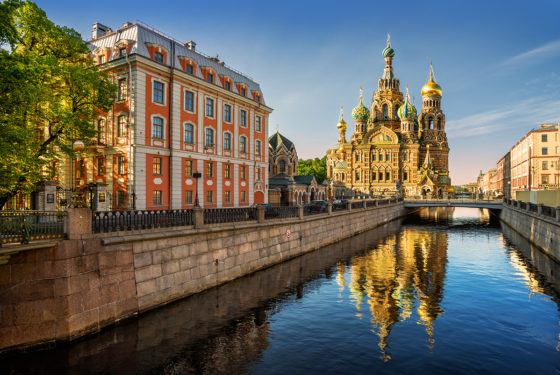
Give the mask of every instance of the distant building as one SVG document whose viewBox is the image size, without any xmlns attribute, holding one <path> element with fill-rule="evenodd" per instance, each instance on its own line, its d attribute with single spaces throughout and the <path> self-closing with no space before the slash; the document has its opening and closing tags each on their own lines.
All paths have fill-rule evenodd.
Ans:
<svg viewBox="0 0 560 375">
<path fill-rule="evenodd" d="M 350 188 L 356 195 L 367 196 L 392 195 L 403 194 L 407 196 L 436 196 L 443 197 L 453 191 L 449 177 L 448 162 L 449 148 L 445 131 L 445 116 L 441 109 L 442 89 L 435 81 L 432 68 L 429 80 L 422 88 L 422 109 L 418 113 L 407 91 L 405 97 L 399 88 L 400 84 L 393 71 L 392 62 L 395 53 L 388 38 L 387 45 L 382 54 L 385 60 L 385 67 L 369 109 L 364 105 L 361 92 L 359 105 L 351 112 L 356 127 L 349 141 L 345 140 L 347 125 L 343 118 L 342 109 L 338 126 L 339 136 L 337 144 L 327 151 L 327 175 L 334 186 Z"/>
<path fill-rule="evenodd" d="M 269 159 L 269 178 L 268 183 L 269 203 L 277 205 L 288 206 L 307 204 L 314 200 L 324 200 L 327 196 L 327 185 L 323 184 L 319 185 L 314 176 L 309 175 L 299 176 L 297 171 L 298 161 L 297 153 L 293 143 L 277 131 L 274 135 L 270 136 L 268 141 Z"/>
<path fill-rule="evenodd" d="M 92 38 L 88 43 L 94 60 L 102 70 L 109 72 L 118 88 L 115 103 L 107 113 L 99 113 L 93 120 L 97 129 L 97 138 L 83 141 L 86 149 L 74 160 L 66 160 L 61 166 L 60 184 L 65 189 L 83 190 L 92 183 L 103 197 L 104 209 L 174 209 L 191 208 L 197 200 L 200 206 L 211 207 L 247 206 L 267 201 L 266 182 L 268 178 L 268 155 L 265 142 L 268 131 L 268 117 L 272 109 L 265 105 L 263 94 L 258 83 L 226 65 L 216 57 L 209 57 L 197 51 L 195 42 L 181 43 L 146 25 L 127 22 L 115 31 L 98 23 L 94 24 Z"/>
<path fill-rule="evenodd" d="M 506 198 L 511 198 L 511 165 L 510 152 L 505 155 L 498 161 L 496 171 L 497 169 L 497 191 L 498 195 L 502 195 Z"/>
<path fill-rule="evenodd" d="M 511 196 L 515 199 L 515 193 L 519 191 L 527 191 L 557 189 L 560 187 L 560 149 L 558 124 L 542 124 L 537 128 L 532 130 L 519 141 L 510 151 L 511 159 Z"/>
</svg>

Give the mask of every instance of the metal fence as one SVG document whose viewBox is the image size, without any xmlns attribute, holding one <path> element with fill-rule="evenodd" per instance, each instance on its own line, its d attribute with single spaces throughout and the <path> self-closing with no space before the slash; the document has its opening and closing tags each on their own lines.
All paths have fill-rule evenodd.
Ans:
<svg viewBox="0 0 560 375">
<path fill-rule="evenodd" d="M 289 207 L 266 207 L 265 215 L 265 219 L 288 218 L 297 217 L 298 215 L 298 207 L 296 206 L 291 206 Z"/>
<path fill-rule="evenodd" d="M 355 201 L 351 202 L 351 208 L 354 209 L 359 209 L 364 207 L 363 202 L 364 201 Z"/>
<path fill-rule="evenodd" d="M 146 229 L 193 225 L 193 215 L 192 210 L 142 210 L 138 211 L 128 210 L 118 211 L 93 212 L 92 225 L 93 233 L 103 233 L 121 231 Z"/>
<path fill-rule="evenodd" d="M 526 203 L 528 204 L 528 208 L 530 212 L 532 212 L 537 213 L 538 211 L 538 205 L 531 203 Z"/>
<path fill-rule="evenodd" d="M 257 207 L 248 207 L 244 208 L 216 208 L 204 209 L 204 224 L 215 224 L 224 223 L 241 222 L 248 221 L 257 220 Z"/>
<path fill-rule="evenodd" d="M 334 203 L 332 206 L 332 210 L 333 212 L 338 211 L 347 210 L 347 203 Z"/>
<path fill-rule="evenodd" d="M 544 216 L 548 216 L 552 218 L 556 218 L 556 209 L 552 207 L 543 205 L 542 207 L 542 211 L 541 211 Z"/>
<path fill-rule="evenodd" d="M 0 244 L 21 242 L 26 243 L 33 240 L 39 240 L 61 238 L 65 238 L 65 230 L 64 225 L 66 216 L 66 212 L 60 211 L 4 211 L 0 211 Z"/>
<path fill-rule="evenodd" d="M 327 212 L 327 206 L 325 205 L 308 204 L 303 206 L 303 212 L 304 216 L 307 216 L 322 213 Z"/>
</svg>

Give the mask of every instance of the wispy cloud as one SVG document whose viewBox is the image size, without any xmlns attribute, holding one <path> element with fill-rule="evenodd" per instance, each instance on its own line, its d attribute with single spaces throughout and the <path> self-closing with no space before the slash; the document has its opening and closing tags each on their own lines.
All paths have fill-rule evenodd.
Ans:
<svg viewBox="0 0 560 375">
<path fill-rule="evenodd" d="M 560 54 L 560 40 L 556 40 L 517 55 L 510 58 L 504 61 L 501 65 L 510 67 L 522 65 L 526 65 L 534 63 L 543 59 L 552 57 Z"/>
<path fill-rule="evenodd" d="M 541 123 L 552 122 L 558 122 L 560 119 L 560 100 L 553 100 L 541 97 L 539 98 L 534 98 L 511 104 L 498 109 L 479 113 L 454 120 L 448 121 L 446 128 L 449 138 L 477 136 L 502 132 L 507 129 L 513 129 L 533 127 Z"/>
</svg>

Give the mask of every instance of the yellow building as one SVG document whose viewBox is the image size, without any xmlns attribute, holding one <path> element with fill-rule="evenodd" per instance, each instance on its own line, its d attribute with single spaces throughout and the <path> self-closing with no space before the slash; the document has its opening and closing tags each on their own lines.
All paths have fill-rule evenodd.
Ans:
<svg viewBox="0 0 560 375">
<path fill-rule="evenodd" d="M 348 142 L 346 138 L 347 125 L 343 118 L 343 110 L 338 124 L 339 138 L 337 144 L 327 151 L 327 176 L 334 184 L 342 185 L 353 190 L 356 195 L 392 195 L 403 194 L 409 196 L 445 196 L 451 190 L 448 167 L 449 148 L 445 131 L 445 116 L 441 109 L 442 89 L 435 81 L 431 65 L 429 81 L 422 87 L 422 110 L 418 113 L 408 94 L 408 88 L 404 97 L 399 88 L 400 83 L 394 74 L 392 64 L 395 53 L 388 38 L 387 46 L 383 51 L 385 67 L 369 109 L 363 104 L 362 92 L 360 88 L 360 104 L 351 112 L 356 127 Z"/>
</svg>

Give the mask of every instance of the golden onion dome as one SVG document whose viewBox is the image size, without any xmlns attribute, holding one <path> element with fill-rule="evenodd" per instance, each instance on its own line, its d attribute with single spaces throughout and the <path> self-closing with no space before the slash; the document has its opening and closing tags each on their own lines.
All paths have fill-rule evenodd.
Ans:
<svg viewBox="0 0 560 375">
<path fill-rule="evenodd" d="M 340 120 L 337 125 L 337 128 L 340 130 L 345 131 L 347 128 L 347 124 L 344 120 L 343 117 L 343 108 L 341 105 Z"/>
<path fill-rule="evenodd" d="M 345 151 L 344 145 L 341 145 L 338 150 L 339 153 L 343 153 L 344 155 Z"/>
<path fill-rule="evenodd" d="M 440 86 L 434 81 L 432 63 L 430 63 L 430 78 L 428 82 L 422 87 L 421 94 L 423 96 L 431 95 L 435 95 L 442 96 L 442 90 Z"/>
</svg>

